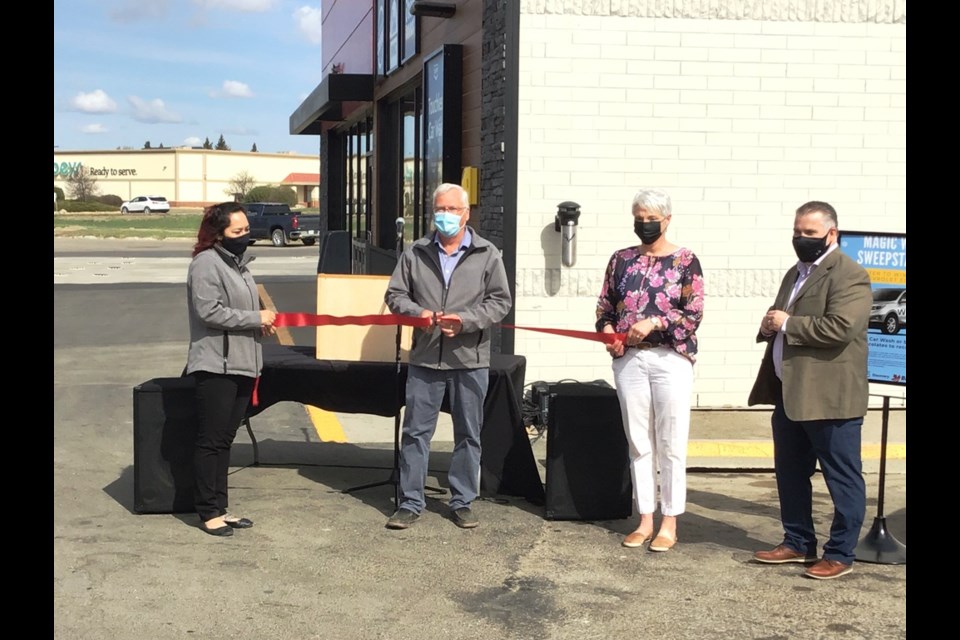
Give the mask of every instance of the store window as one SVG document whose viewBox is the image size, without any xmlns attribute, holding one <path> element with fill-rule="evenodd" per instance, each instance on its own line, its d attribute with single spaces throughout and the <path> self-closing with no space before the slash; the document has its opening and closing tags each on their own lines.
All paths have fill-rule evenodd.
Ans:
<svg viewBox="0 0 960 640">
<path fill-rule="evenodd" d="M 422 137 L 421 92 L 418 87 L 413 95 L 403 100 L 401 105 L 402 119 L 402 170 L 401 193 L 404 224 L 404 241 L 405 245 L 424 235 L 426 228 L 426 219 L 421 194 L 423 168 L 422 157 Z"/>
<path fill-rule="evenodd" d="M 380 148 L 379 162 L 383 163 L 379 196 L 382 228 L 389 227 L 394 235 L 388 239 L 385 233 L 379 246 L 386 247 L 395 247 L 395 228 L 392 223 L 399 217 L 403 217 L 404 225 L 402 241 L 405 247 L 421 236 L 426 231 L 422 191 L 423 179 L 422 144 L 422 92 L 418 84 L 406 92 L 398 99 L 384 104 L 382 112 L 387 124 L 381 131 L 383 143 Z"/>
<path fill-rule="evenodd" d="M 351 237 L 368 240 L 372 226 L 371 221 L 372 212 L 370 207 L 372 182 L 370 178 L 372 173 L 371 163 L 373 150 L 373 132 L 372 119 L 368 118 L 350 127 L 345 137 L 344 152 L 344 185 L 347 226 Z"/>
</svg>

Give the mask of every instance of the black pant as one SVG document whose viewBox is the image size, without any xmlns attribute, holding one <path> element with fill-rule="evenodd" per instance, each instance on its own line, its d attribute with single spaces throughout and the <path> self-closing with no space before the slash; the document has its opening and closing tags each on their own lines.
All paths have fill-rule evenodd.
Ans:
<svg viewBox="0 0 960 640">
<path fill-rule="evenodd" d="M 255 380 L 247 376 L 216 374 L 205 372 L 193 372 L 192 376 L 197 380 L 196 400 L 198 409 L 199 425 L 194 455 L 194 461 L 196 484 L 194 501 L 196 510 L 202 521 L 206 521 L 226 513 L 228 504 L 227 478 L 229 467 L 231 446 L 249 403 Z"/>
</svg>

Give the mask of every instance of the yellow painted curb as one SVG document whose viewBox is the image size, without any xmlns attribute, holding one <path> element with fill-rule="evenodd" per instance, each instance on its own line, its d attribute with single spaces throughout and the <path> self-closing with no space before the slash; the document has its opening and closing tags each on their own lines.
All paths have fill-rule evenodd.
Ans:
<svg viewBox="0 0 960 640">
<path fill-rule="evenodd" d="M 725 440 L 691 440 L 688 445 L 688 458 L 697 457 L 763 458 L 773 458 L 773 441 Z M 899 443 L 892 444 L 888 442 L 886 454 L 887 460 L 906 460 L 906 445 Z M 881 444 L 862 444 L 862 459 L 881 459 Z"/>
<path fill-rule="evenodd" d="M 319 439 L 324 442 L 346 443 L 347 439 L 342 427 L 334 413 L 308 405 L 304 405 L 308 415 L 313 425 Z"/>
</svg>

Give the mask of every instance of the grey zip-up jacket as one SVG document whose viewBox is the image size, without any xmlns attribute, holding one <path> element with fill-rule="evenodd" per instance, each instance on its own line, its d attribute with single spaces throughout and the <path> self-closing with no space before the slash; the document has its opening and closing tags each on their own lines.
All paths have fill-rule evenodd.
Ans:
<svg viewBox="0 0 960 640">
<path fill-rule="evenodd" d="M 187 290 L 190 337 L 186 373 L 201 371 L 257 377 L 262 367 L 261 329 L 259 297 L 256 285 L 247 265 L 255 258 L 247 253 L 239 259 L 218 244 L 195 255 L 188 269 Z"/>
<path fill-rule="evenodd" d="M 409 364 L 438 369 L 469 369 L 490 367 L 490 327 L 503 319 L 511 309 L 512 299 L 499 249 L 471 229 L 472 241 L 451 274 L 449 287 L 445 286 L 438 253 L 432 234 L 418 240 L 405 250 L 390 280 L 384 300 L 393 313 L 418 317 L 426 310 L 460 315 L 463 324 L 461 332 L 454 337 L 444 337 L 438 327 L 427 329 L 414 328 Z"/>
</svg>

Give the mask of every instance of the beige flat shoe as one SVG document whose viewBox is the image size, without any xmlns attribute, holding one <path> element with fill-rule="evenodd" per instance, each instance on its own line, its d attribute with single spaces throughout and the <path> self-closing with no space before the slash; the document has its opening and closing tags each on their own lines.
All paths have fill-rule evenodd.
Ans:
<svg viewBox="0 0 960 640">
<path fill-rule="evenodd" d="M 676 544 L 676 540 L 659 533 L 658 535 L 649 546 L 650 551 L 659 552 L 664 552 L 669 550 Z"/>
<path fill-rule="evenodd" d="M 622 546 L 632 548 L 640 547 L 653 537 L 652 532 L 644 533 L 637 530 L 627 535 L 622 542 Z"/>
</svg>

